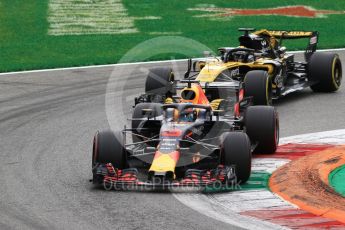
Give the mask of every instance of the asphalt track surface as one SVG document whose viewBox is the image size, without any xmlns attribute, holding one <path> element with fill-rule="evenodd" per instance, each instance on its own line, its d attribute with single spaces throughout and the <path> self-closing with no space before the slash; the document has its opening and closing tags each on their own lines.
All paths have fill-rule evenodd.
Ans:
<svg viewBox="0 0 345 230">
<path fill-rule="evenodd" d="M 119 128 L 126 124 L 126 118 L 131 112 L 132 99 L 142 91 L 146 70 L 153 66 L 166 66 L 170 64 L 146 64 L 126 66 L 94 68 L 86 69 L 14 74 L 0 76 L 0 229 L 157 229 L 234 229 L 236 228 L 202 215 L 179 202 L 169 193 L 127 192 L 109 192 L 95 188 L 89 182 L 91 175 L 91 152 L 93 135 L 98 130 L 112 128 Z M 338 92 L 329 94 L 315 93 L 308 89 L 289 96 L 275 103 L 280 115 L 281 137 L 299 134 L 345 128 L 344 118 L 345 110 L 345 90 L 343 86 Z M 176 72 L 183 73 L 187 63 L 179 62 L 171 64 Z M 340 59 L 345 60 L 345 56 L 343 52 Z M 108 85 L 109 77 L 112 83 Z"/>
</svg>

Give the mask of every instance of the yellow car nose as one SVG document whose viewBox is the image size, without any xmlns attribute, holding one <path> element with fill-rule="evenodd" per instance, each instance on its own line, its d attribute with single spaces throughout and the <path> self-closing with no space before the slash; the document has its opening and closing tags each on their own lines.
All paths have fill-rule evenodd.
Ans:
<svg viewBox="0 0 345 230">
<path fill-rule="evenodd" d="M 169 153 L 165 154 L 158 152 L 156 153 L 153 161 L 151 166 L 149 170 L 149 172 L 175 172 L 175 168 L 178 160 L 179 158 L 179 152 L 177 151 L 176 151 Z"/>
</svg>

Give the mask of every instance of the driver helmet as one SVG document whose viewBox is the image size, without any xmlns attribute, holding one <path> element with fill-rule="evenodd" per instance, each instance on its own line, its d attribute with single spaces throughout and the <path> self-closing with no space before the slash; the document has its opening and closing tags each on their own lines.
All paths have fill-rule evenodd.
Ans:
<svg viewBox="0 0 345 230">
<path fill-rule="evenodd" d="M 197 116 L 197 111 L 194 109 L 186 109 L 185 111 L 181 112 L 180 117 L 179 121 L 180 120 L 182 122 L 191 122 L 195 121 L 195 120 Z"/>
<path fill-rule="evenodd" d="M 249 55 L 246 51 L 242 51 L 238 50 L 240 51 L 235 51 L 235 52 L 233 51 L 231 56 L 230 59 L 231 60 L 237 62 L 243 62 L 247 60 L 247 56 Z M 240 46 L 237 48 L 244 48 L 246 47 Z"/>
<path fill-rule="evenodd" d="M 246 53 L 243 51 L 236 51 L 238 52 L 234 53 L 234 57 L 235 61 L 239 62 L 243 62 L 245 61 Z"/>
<path fill-rule="evenodd" d="M 254 62 L 255 60 L 255 59 L 254 55 L 250 54 L 249 54 L 247 58 L 247 62 Z"/>
<path fill-rule="evenodd" d="M 175 118 L 175 114 L 177 110 L 173 108 L 169 108 L 164 111 L 163 112 L 163 116 L 165 120 L 170 121 L 176 120 Z"/>
</svg>

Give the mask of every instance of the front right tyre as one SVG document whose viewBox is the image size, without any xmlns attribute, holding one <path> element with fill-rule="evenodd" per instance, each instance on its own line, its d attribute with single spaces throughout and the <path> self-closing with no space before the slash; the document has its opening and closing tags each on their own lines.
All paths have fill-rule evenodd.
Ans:
<svg viewBox="0 0 345 230">
<path fill-rule="evenodd" d="M 92 168 L 98 163 L 104 164 L 111 163 L 114 167 L 119 169 L 123 169 L 127 167 L 127 154 L 126 150 L 124 146 L 124 135 L 121 131 L 114 132 L 110 130 L 104 131 L 98 131 L 94 137 L 93 145 L 92 162 Z"/>
<path fill-rule="evenodd" d="M 155 95 L 159 95 L 163 97 L 168 97 L 174 94 L 175 93 L 174 84 L 174 74 L 171 68 L 163 67 L 159 67 L 161 68 L 154 68 L 150 69 L 145 83 L 145 92 L 146 94 Z"/>
<path fill-rule="evenodd" d="M 228 132 L 223 134 L 222 138 L 221 155 L 221 163 L 225 166 L 235 166 L 235 171 L 237 179 L 237 182 L 241 183 L 245 183 L 249 178 L 251 173 L 251 160 L 252 158 L 250 141 L 246 133 L 240 132 Z"/>
<path fill-rule="evenodd" d="M 261 153 L 272 154 L 276 151 L 279 141 L 279 119 L 278 114 L 275 109 L 271 106 L 251 106 L 246 109 L 245 116 L 245 124 L 246 132 L 252 141 L 258 143 L 253 153 Z"/>
</svg>

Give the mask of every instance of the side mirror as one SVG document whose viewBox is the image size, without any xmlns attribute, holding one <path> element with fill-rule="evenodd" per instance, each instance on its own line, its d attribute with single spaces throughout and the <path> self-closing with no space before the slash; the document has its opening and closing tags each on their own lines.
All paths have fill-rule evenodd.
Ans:
<svg viewBox="0 0 345 230">
<path fill-rule="evenodd" d="M 286 48 L 285 46 L 281 47 L 280 47 L 278 51 L 279 53 L 280 58 L 284 57 L 285 54 L 287 49 Z"/>
<path fill-rule="evenodd" d="M 180 96 L 174 95 L 172 96 L 173 102 L 180 102 L 181 98 Z"/>
<path fill-rule="evenodd" d="M 147 116 L 148 118 L 153 116 L 153 111 L 154 113 L 153 109 L 142 109 L 142 114 L 143 116 Z"/>
<path fill-rule="evenodd" d="M 194 72 L 198 72 L 202 70 L 202 68 L 204 68 L 206 64 L 206 62 L 204 61 L 195 61 L 193 64 L 193 70 Z"/>
<path fill-rule="evenodd" d="M 211 52 L 209 51 L 203 51 L 203 56 L 206 57 L 210 57 L 211 56 Z"/>
<path fill-rule="evenodd" d="M 241 101 L 240 102 L 240 108 L 244 108 L 249 106 L 252 105 L 252 98 L 245 98 Z"/>
<path fill-rule="evenodd" d="M 214 117 L 215 116 L 223 116 L 225 113 L 225 111 L 223 110 L 213 110 Z"/>
<path fill-rule="evenodd" d="M 224 115 L 225 113 L 225 111 L 223 110 L 213 110 L 213 115 L 216 116 L 216 121 L 219 121 L 219 117 Z"/>
</svg>

